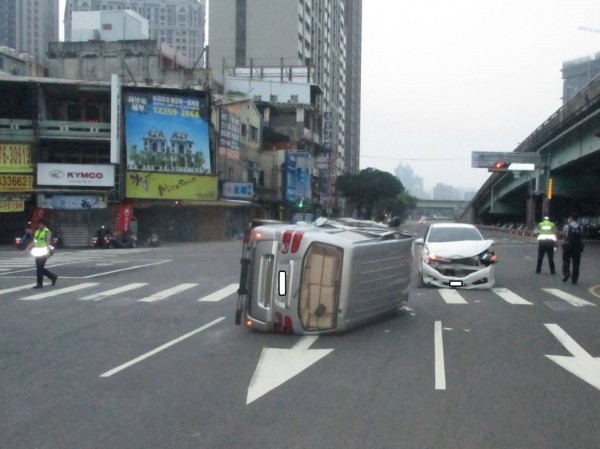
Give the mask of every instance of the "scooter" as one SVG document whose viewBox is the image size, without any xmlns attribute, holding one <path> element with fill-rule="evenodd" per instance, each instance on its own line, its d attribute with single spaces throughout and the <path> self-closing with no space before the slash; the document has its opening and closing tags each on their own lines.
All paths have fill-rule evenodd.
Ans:
<svg viewBox="0 0 600 449">
<path fill-rule="evenodd" d="M 13 241 L 13 246 L 20 250 L 24 250 L 29 244 L 31 242 L 32 238 L 30 234 L 26 234 L 21 237 L 15 237 Z"/>
<path fill-rule="evenodd" d="M 97 230 L 96 235 L 92 238 L 91 243 L 91 247 L 96 248 L 108 248 L 108 243 L 111 239 L 106 239 L 107 236 L 112 235 L 109 229 L 103 226 Z"/>
<path fill-rule="evenodd" d="M 151 247 L 156 247 L 160 245 L 160 242 L 158 234 L 156 231 L 152 231 L 150 235 L 147 240 L 147 245 Z"/>
<path fill-rule="evenodd" d="M 112 234 L 107 234 L 104 238 L 104 247 L 112 249 L 117 248 L 137 248 L 137 238 L 136 234 L 130 233 L 132 234 L 127 234 L 120 238 Z"/>
</svg>

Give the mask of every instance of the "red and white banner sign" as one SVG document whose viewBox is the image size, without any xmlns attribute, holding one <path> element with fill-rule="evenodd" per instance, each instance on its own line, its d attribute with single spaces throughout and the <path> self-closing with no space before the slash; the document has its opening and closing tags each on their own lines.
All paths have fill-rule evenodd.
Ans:
<svg viewBox="0 0 600 449">
<path fill-rule="evenodd" d="M 115 170 L 113 165 L 62 164 L 42 163 L 37 163 L 37 185 L 61 186 L 80 187 L 113 187 L 115 180 Z"/>
</svg>

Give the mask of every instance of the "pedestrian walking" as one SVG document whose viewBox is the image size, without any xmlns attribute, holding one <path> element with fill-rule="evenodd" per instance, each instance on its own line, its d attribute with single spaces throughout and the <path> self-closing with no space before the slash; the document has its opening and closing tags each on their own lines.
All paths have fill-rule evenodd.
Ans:
<svg viewBox="0 0 600 449">
<path fill-rule="evenodd" d="M 52 281 L 52 287 L 56 284 L 58 276 L 50 272 L 50 271 L 44 267 L 51 254 L 51 239 L 52 235 L 50 230 L 46 226 L 43 220 L 38 220 L 37 229 L 34 234 L 34 238 L 25 251 L 32 251 L 32 255 L 35 257 L 37 281 L 35 286 L 32 288 L 36 289 L 43 288 L 43 277 L 46 276 Z"/>
<path fill-rule="evenodd" d="M 536 273 L 540 274 L 543 261 L 545 255 L 547 255 L 550 270 L 551 274 L 555 274 L 554 252 L 557 244 L 556 227 L 554 223 L 550 221 L 548 216 L 545 216 L 543 220 L 539 223 L 535 233 L 537 234 L 538 248 L 538 255 L 536 269 Z"/>
<path fill-rule="evenodd" d="M 570 277 L 573 285 L 578 283 L 581 254 L 583 252 L 584 246 L 582 240 L 582 227 L 577 221 L 577 214 L 572 214 L 568 216 L 567 222 L 562 231 L 562 246 L 563 250 L 562 261 L 563 282 L 567 282 Z"/>
</svg>

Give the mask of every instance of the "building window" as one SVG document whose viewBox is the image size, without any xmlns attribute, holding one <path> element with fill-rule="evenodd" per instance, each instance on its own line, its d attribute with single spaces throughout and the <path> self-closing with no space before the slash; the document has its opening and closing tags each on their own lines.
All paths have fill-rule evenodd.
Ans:
<svg viewBox="0 0 600 449">
<path fill-rule="evenodd" d="M 256 141 L 258 140 L 258 128 L 251 125 L 250 126 L 250 136 L 251 140 Z"/>
<path fill-rule="evenodd" d="M 102 25 L 102 29 L 105 30 L 112 30 L 112 24 L 106 23 Z"/>
<path fill-rule="evenodd" d="M 271 95 L 270 98 L 270 102 L 274 103 L 278 102 L 278 96 L 276 95 Z"/>
</svg>

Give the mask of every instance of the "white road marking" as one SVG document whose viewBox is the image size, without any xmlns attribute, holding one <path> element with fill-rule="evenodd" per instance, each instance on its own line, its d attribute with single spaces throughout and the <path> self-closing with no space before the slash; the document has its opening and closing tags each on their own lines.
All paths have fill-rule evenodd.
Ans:
<svg viewBox="0 0 600 449">
<path fill-rule="evenodd" d="M 205 325 L 199 328 L 173 340 L 154 349 L 134 359 L 119 366 L 100 375 L 99 377 L 109 377 L 123 370 L 148 358 L 196 334 L 207 329 L 225 319 L 225 317 L 220 317 Z"/>
<path fill-rule="evenodd" d="M 547 328 L 573 356 L 565 356 L 545 355 L 550 359 L 565 369 L 596 388 L 600 390 L 600 358 L 594 358 L 561 328 L 556 324 L 544 324 Z"/>
<path fill-rule="evenodd" d="M 442 325 L 441 321 L 436 321 L 434 324 L 434 337 L 435 359 L 435 390 L 445 390 L 446 388 L 445 366 L 444 361 L 443 339 L 442 332 Z"/>
<path fill-rule="evenodd" d="M 563 291 L 558 289 L 548 288 L 541 289 L 567 302 L 576 307 L 587 306 L 596 306 L 596 304 L 585 300 Z"/>
<path fill-rule="evenodd" d="M 80 290 L 98 285 L 97 283 L 83 283 L 68 287 L 58 289 L 54 289 L 45 292 L 22 298 L 19 300 L 37 300 L 51 297 L 58 296 L 62 294 Z"/>
<path fill-rule="evenodd" d="M 333 349 L 309 349 L 312 344 L 317 340 L 318 336 L 304 336 L 291 349 L 269 348 L 263 348 L 259 361 L 247 391 L 247 405 L 294 377 L 333 351 Z"/>
<path fill-rule="evenodd" d="M 511 304 L 520 305 L 533 305 L 532 303 L 524 299 L 520 296 L 505 288 L 492 288 L 493 292 L 507 302 Z"/>
<path fill-rule="evenodd" d="M 133 283 L 121 287 L 102 292 L 86 296 L 78 299 L 81 300 L 99 301 L 105 298 L 121 293 L 128 291 L 147 285 L 147 283 Z"/>
<path fill-rule="evenodd" d="M 30 289 L 32 288 L 32 285 L 30 284 L 22 286 L 9 288 L 7 289 L 0 290 L 0 294 L 3 294 L 10 293 L 23 290 Z"/>
<path fill-rule="evenodd" d="M 454 290 L 443 289 L 439 289 L 439 292 L 442 297 L 446 303 L 451 304 L 468 304 L 468 302 L 462 297 L 458 291 Z"/>
<path fill-rule="evenodd" d="M 138 302 L 154 302 L 162 300 L 175 294 L 186 290 L 194 287 L 198 285 L 198 283 L 184 283 L 177 286 L 159 292 L 147 297 L 138 300 Z"/>
<path fill-rule="evenodd" d="M 232 284 L 213 293 L 198 300 L 200 302 L 217 302 L 229 296 L 238 290 L 238 284 Z"/>
<path fill-rule="evenodd" d="M 171 260 L 164 260 L 158 262 L 128 267 L 122 269 L 105 272 L 103 272 L 92 275 L 82 277 L 83 279 L 87 279 L 114 273 L 125 271 L 132 270 L 145 267 L 157 265 L 173 261 Z"/>
</svg>

